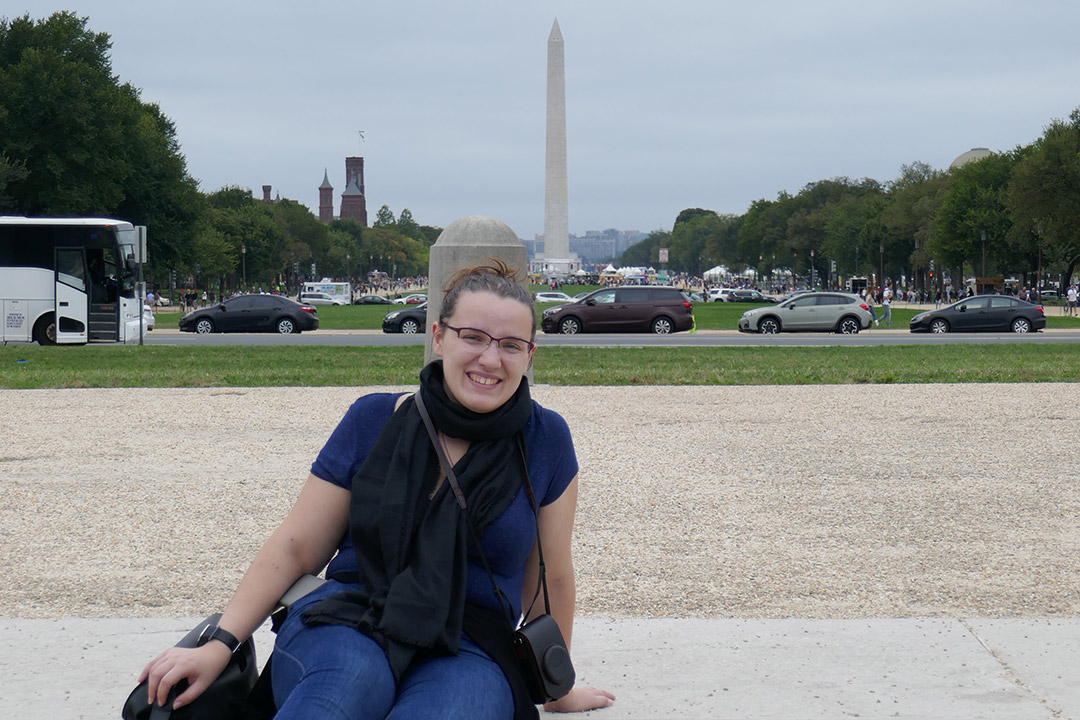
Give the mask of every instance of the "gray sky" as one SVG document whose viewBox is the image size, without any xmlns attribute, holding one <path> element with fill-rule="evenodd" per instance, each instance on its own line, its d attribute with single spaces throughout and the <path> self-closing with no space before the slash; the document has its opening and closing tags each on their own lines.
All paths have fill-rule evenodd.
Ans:
<svg viewBox="0 0 1080 720">
<path fill-rule="evenodd" d="M 444 226 L 462 215 L 489 214 L 506 222 L 524 239 L 543 232 L 546 39 L 556 16 L 565 39 L 570 231 L 670 228 L 680 209 L 698 206 L 741 215 L 753 200 L 797 191 L 808 182 L 839 176 L 892 180 L 905 162 L 922 161 L 941 169 L 972 146 L 1004 151 L 1039 138 L 1046 124 L 1080 106 L 1076 77 L 1080 62 L 1080 3 L 1041 0 L 783 1 L 534 0 L 524 3 L 489 0 L 282 3 L 228 0 L 163 3 L 144 0 L 83 0 L 66 7 L 90 19 L 90 28 L 112 35 L 114 71 L 174 120 L 190 172 L 207 192 L 232 183 L 260 194 L 263 183 L 317 211 L 319 184 L 327 167 L 339 207 L 346 155 L 364 155 L 369 217 L 384 203 L 397 213 L 407 206 L 421 224 Z M 64 6 L 37 0 L 13 0 L 0 13 L 41 18 Z"/>
</svg>

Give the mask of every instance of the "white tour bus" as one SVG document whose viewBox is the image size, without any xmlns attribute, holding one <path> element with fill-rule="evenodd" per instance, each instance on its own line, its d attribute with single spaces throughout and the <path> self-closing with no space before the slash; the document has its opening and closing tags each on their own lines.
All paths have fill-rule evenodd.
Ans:
<svg viewBox="0 0 1080 720">
<path fill-rule="evenodd" d="M 137 246 L 136 228 L 129 222 L 100 218 L 37 218 L 0 216 L 0 309 L 3 319 L 0 329 L 0 342 L 35 341 L 42 345 L 99 342 L 138 342 L 140 330 L 140 305 L 135 292 L 135 254 Z"/>
</svg>

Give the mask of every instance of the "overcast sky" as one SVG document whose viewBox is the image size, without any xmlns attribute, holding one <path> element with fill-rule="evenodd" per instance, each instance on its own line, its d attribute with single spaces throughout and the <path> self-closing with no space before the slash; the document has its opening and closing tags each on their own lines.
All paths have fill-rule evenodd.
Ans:
<svg viewBox="0 0 1080 720">
<path fill-rule="evenodd" d="M 565 39 L 570 231 L 670 229 L 679 210 L 695 206 L 741 215 L 752 201 L 832 176 L 894 180 L 903 164 L 920 160 L 943 170 L 959 154 L 977 145 L 1003 151 L 1039 138 L 1046 124 L 1078 107 L 1080 2 L 952 0 L 769 2 L 596 0 L 339 2 L 84 0 L 65 6 L 37 0 L 9 0 L 0 13 L 42 18 L 63 7 L 90 18 L 90 29 L 111 34 L 113 70 L 174 120 L 190 172 L 207 192 L 229 184 L 249 187 L 259 197 L 263 183 L 316 211 L 324 167 L 335 189 L 335 212 L 344 188 L 344 156 L 364 155 L 369 218 L 385 203 L 397 214 L 407 206 L 419 223 L 443 227 L 462 215 L 487 214 L 505 221 L 524 239 L 543 232 L 545 113 L 547 37 L 556 16 Z"/>
</svg>

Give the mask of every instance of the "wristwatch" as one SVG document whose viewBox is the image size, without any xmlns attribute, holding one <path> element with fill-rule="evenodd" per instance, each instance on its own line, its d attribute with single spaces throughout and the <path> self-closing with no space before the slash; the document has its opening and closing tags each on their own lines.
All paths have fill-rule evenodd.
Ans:
<svg viewBox="0 0 1080 720">
<path fill-rule="evenodd" d="M 241 644 L 239 640 L 233 635 L 219 626 L 215 624 L 206 626 L 201 633 L 196 644 L 200 647 L 212 640 L 218 640 L 227 646 L 231 652 L 235 653 L 239 649 Z"/>
</svg>

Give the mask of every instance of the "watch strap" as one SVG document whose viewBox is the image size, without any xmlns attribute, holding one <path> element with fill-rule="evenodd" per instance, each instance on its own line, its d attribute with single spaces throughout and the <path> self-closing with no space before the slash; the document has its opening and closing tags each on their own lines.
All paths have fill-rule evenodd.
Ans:
<svg viewBox="0 0 1080 720">
<path fill-rule="evenodd" d="M 218 640 L 227 646 L 231 652 L 235 653 L 240 647 L 241 643 L 235 636 L 217 625 L 208 625 L 200 635 L 198 643 L 200 647 L 208 642 L 212 640 Z"/>
</svg>

